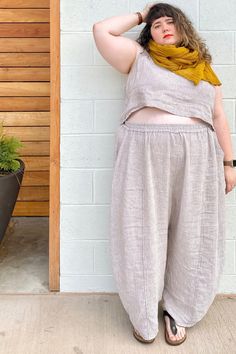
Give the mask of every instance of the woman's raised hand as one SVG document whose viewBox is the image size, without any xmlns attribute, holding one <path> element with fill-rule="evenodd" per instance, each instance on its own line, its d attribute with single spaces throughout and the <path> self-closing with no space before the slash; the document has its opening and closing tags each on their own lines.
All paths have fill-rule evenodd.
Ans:
<svg viewBox="0 0 236 354">
<path fill-rule="evenodd" d="M 146 18 L 148 14 L 151 7 L 157 3 L 148 3 L 145 7 L 141 12 L 142 18 L 143 18 L 143 22 L 146 22 Z"/>
</svg>

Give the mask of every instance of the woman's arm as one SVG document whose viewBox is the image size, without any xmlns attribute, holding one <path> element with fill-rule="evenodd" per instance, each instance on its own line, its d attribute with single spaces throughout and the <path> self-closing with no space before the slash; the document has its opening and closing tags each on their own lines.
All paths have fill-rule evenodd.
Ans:
<svg viewBox="0 0 236 354">
<path fill-rule="evenodd" d="M 214 115 L 213 124 L 216 131 L 217 137 L 224 153 L 224 161 L 233 160 L 233 155 L 232 144 L 228 122 L 226 116 L 224 112 L 222 98 L 222 94 L 220 86 L 215 86 L 216 92 L 214 110 Z M 228 194 L 235 187 L 236 183 L 236 172 L 232 167 L 228 166 L 224 166 L 225 184 L 226 182 L 225 193 Z"/>
<path fill-rule="evenodd" d="M 143 49 L 141 45 L 135 41 L 120 35 L 125 32 L 138 25 L 139 18 L 137 14 L 132 13 L 128 14 L 117 16 L 112 17 L 98 22 L 93 25 L 93 34 L 97 48 L 106 61 L 119 71 L 122 73 L 128 74 L 135 59 L 137 52 Z M 147 4 L 141 14 L 144 22 L 147 15 L 152 4 Z"/>
<path fill-rule="evenodd" d="M 221 87 L 219 86 L 215 86 L 216 93 L 215 98 L 214 111 L 213 124 L 221 147 L 224 152 L 224 160 L 232 160 L 233 158 L 233 153 L 232 144 L 228 122 L 223 108 L 222 96 Z"/>
<path fill-rule="evenodd" d="M 104 20 L 93 25 L 93 33 L 96 45 L 100 53 L 106 61 L 119 71 L 123 73 L 128 73 L 136 56 L 137 51 L 140 46 L 137 42 L 128 38 L 122 37 L 121 34 L 127 31 L 138 24 L 138 15 L 134 13 L 125 15 L 115 16 Z"/>
</svg>

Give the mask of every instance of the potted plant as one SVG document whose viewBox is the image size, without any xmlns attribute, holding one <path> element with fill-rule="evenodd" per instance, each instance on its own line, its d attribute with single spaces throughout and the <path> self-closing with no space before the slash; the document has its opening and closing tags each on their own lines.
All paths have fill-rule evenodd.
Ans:
<svg viewBox="0 0 236 354">
<path fill-rule="evenodd" d="M 18 138 L 14 137 L 7 136 L 3 132 L 3 123 L 0 124 L 0 243 L 3 238 L 12 215 L 14 208 L 19 192 L 20 186 L 22 182 L 25 166 L 24 162 L 19 158 L 18 149 L 23 146 L 22 142 Z"/>
</svg>

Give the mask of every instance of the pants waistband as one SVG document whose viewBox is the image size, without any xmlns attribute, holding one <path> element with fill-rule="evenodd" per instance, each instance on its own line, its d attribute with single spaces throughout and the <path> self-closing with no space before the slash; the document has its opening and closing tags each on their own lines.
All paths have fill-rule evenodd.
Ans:
<svg viewBox="0 0 236 354">
<path fill-rule="evenodd" d="M 129 130 L 136 131 L 144 132 L 147 131 L 161 131 L 180 132 L 184 132 L 203 131 L 208 129 L 213 130 L 211 126 L 210 125 L 205 123 L 191 124 L 158 124 L 143 124 L 139 124 L 127 122 L 125 122 L 120 126 L 122 126 Z"/>
</svg>

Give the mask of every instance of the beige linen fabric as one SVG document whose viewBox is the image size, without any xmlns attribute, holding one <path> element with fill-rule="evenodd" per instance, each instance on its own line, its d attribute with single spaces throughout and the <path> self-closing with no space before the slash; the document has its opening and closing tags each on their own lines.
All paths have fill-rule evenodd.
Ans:
<svg viewBox="0 0 236 354">
<path fill-rule="evenodd" d="M 225 244 L 225 185 L 223 161 L 224 154 L 217 139 L 215 132 L 210 125 L 202 124 L 138 124 L 126 122 L 119 126 L 116 136 L 116 144 L 112 183 L 109 245 L 111 254 L 113 273 L 121 301 L 134 327 L 146 340 L 156 336 L 158 332 L 158 302 L 163 298 L 165 307 L 180 326 L 191 327 L 204 317 L 213 301 L 218 289 L 219 279 L 223 269 Z"/>
<path fill-rule="evenodd" d="M 155 64 L 146 50 L 138 53 L 126 80 L 125 91 L 124 109 L 120 119 L 121 124 L 125 122 L 132 113 L 144 107 L 155 107 L 173 114 L 173 115 L 179 115 L 185 117 L 194 117 L 199 118 L 211 125 L 214 131 L 213 118 L 215 94 L 215 86 L 203 80 L 201 80 L 197 86 L 190 80 L 178 75 L 167 69 Z"/>
</svg>

